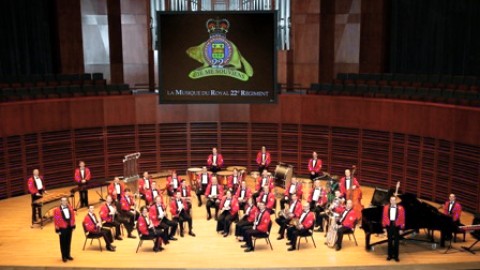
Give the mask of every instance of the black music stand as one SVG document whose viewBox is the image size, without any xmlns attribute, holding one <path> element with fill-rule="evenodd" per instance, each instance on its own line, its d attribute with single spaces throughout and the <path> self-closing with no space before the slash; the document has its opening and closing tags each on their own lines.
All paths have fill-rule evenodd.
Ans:
<svg viewBox="0 0 480 270">
<path fill-rule="evenodd" d="M 479 241 L 480 243 L 480 230 L 475 230 L 470 233 L 472 237 L 476 240 L 472 245 L 468 247 L 462 246 L 461 248 L 466 251 L 470 252 L 472 254 L 477 254 L 472 249 Z M 476 213 L 478 214 L 475 214 L 474 219 L 472 223 L 472 225 L 476 225 L 480 224 L 480 213 Z"/>
</svg>

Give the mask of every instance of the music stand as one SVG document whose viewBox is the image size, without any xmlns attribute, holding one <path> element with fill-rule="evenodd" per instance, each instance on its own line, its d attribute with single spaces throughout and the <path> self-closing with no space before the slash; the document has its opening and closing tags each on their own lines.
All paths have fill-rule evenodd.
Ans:
<svg viewBox="0 0 480 270">
<path fill-rule="evenodd" d="M 139 198 L 138 189 L 138 185 L 137 183 L 139 178 L 138 167 L 138 160 L 141 155 L 138 151 L 137 153 L 129 154 L 124 156 L 123 163 L 124 171 L 123 180 L 126 185 L 131 191 L 133 194 Z M 138 198 L 138 202 L 137 207 L 139 204 L 139 200 Z"/>
</svg>

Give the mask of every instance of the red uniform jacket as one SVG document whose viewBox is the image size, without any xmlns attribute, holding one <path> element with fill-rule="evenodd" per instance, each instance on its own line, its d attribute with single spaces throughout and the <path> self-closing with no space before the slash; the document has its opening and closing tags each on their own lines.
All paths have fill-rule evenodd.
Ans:
<svg viewBox="0 0 480 270">
<path fill-rule="evenodd" d="M 121 206 L 121 209 L 124 211 L 130 211 L 135 205 L 135 201 L 134 196 L 130 195 L 129 197 L 130 203 L 127 199 L 127 196 L 126 195 L 122 195 L 120 202 Z"/>
<path fill-rule="evenodd" d="M 357 219 L 355 212 L 353 209 L 347 210 L 346 209 L 343 211 L 349 211 L 346 215 L 344 219 L 342 221 L 343 212 L 340 216 L 340 221 L 342 225 L 342 226 L 347 227 L 353 230 L 355 222 Z"/>
<path fill-rule="evenodd" d="M 295 206 L 293 210 L 293 213 L 295 218 L 299 218 L 303 210 L 302 209 L 302 205 L 301 200 L 297 199 Z M 292 203 L 293 205 L 293 202 Z"/>
<path fill-rule="evenodd" d="M 262 181 L 263 177 L 262 176 L 258 176 L 260 177 L 257 177 L 255 189 L 257 191 L 261 191 L 262 189 Z M 273 177 L 267 177 L 267 180 L 270 192 L 274 187 L 274 184 Z"/>
<path fill-rule="evenodd" d="M 270 152 L 266 151 L 265 156 L 265 166 L 268 167 L 271 162 L 271 157 Z M 256 163 L 260 166 L 262 163 L 262 153 L 260 150 L 257 154 L 256 161 Z"/>
<path fill-rule="evenodd" d="M 297 181 L 296 188 L 296 193 L 298 198 L 300 199 L 302 197 L 303 191 L 303 187 L 302 183 L 298 182 Z M 291 183 L 289 183 L 286 187 L 285 189 L 284 196 L 290 196 L 290 192 Z"/>
<path fill-rule="evenodd" d="M 156 228 L 161 222 L 161 219 L 159 219 L 159 213 L 157 208 L 157 204 L 156 203 L 152 205 L 151 205 L 149 209 L 149 217 L 153 223 Z M 165 205 L 164 204 L 162 200 L 161 205 L 161 206 L 164 212 L 164 216 L 165 218 L 167 214 Z"/>
<path fill-rule="evenodd" d="M 168 176 L 167 179 L 167 184 L 166 184 L 169 191 L 173 192 L 174 188 L 173 184 L 173 180 L 172 176 Z M 181 186 L 181 182 L 182 180 L 177 174 L 177 189 Z"/>
<path fill-rule="evenodd" d="M 143 178 L 139 178 L 138 181 L 138 185 L 139 191 L 141 194 L 145 194 L 145 190 L 147 189 L 146 180 Z M 151 184 L 152 182 L 151 178 L 146 179 L 148 180 L 148 189 L 152 188 L 151 187 Z"/>
<path fill-rule="evenodd" d="M 158 195 L 156 195 L 162 197 L 162 202 L 163 200 L 163 198 L 161 192 L 157 189 L 150 189 L 145 191 L 147 193 L 143 194 L 145 195 L 145 198 L 149 206 L 150 205 L 154 203 L 154 201 L 155 197 L 153 193 L 154 193 L 154 190 L 157 191 Z"/>
<path fill-rule="evenodd" d="M 233 188 L 234 184 L 234 176 L 232 175 L 227 178 L 227 187 L 229 188 Z M 239 174 L 237 176 L 237 183 L 235 184 L 240 185 L 240 183 L 241 183 L 243 179 L 243 175 Z"/>
<path fill-rule="evenodd" d="M 203 173 L 198 173 L 197 176 L 197 182 L 200 187 L 202 184 L 203 178 L 202 180 L 203 176 L 202 178 Z M 207 185 L 210 184 L 211 181 L 211 177 L 212 173 L 208 172 L 207 173 Z"/>
<path fill-rule="evenodd" d="M 266 202 L 264 201 L 266 205 L 266 208 L 271 209 L 275 206 L 275 195 L 271 192 L 269 192 L 267 196 L 267 200 Z M 264 194 L 263 190 L 257 198 L 257 203 L 261 201 L 263 201 Z"/>
<path fill-rule="evenodd" d="M 248 222 L 252 222 L 253 223 L 255 219 L 256 215 L 259 210 L 258 209 L 255 205 L 252 205 L 252 209 L 251 207 L 249 214 L 248 212 L 247 220 Z M 247 205 L 246 204 L 244 208 L 245 214 L 246 212 L 250 206 L 248 204 Z"/>
<path fill-rule="evenodd" d="M 402 228 L 400 229 L 404 229 L 405 225 L 405 213 L 404 209 L 401 205 L 397 205 L 397 210 L 396 214 L 395 223 L 396 226 Z M 382 220 L 382 227 L 386 227 L 390 225 L 390 204 L 384 206 Z"/>
<path fill-rule="evenodd" d="M 238 213 L 239 209 L 239 205 L 238 201 L 233 195 L 230 201 L 230 211 L 231 216 L 235 216 Z M 228 197 L 224 196 L 221 201 L 219 205 L 219 208 L 220 210 L 223 209 L 225 203 Z"/>
<path fill-rule="evenodd" d="M 83 180 L 81 175 L 80 170 L 78 167 L 75 171 L 74 175 L 74 179 L 77 183 L 81 183 L 82 179 Z M 84 175 L 84 179 L 88 182 L 90 179 L 91 181 L 91 174 L 89 168 L 85 167 Z"/>
<path fill-rule="evenodd" d="M 461 204 L 455 201 L 451 210 L 451 212 L 449 212 L 449 207 L 450 201 L 446 201 L 443 207 L 444 214 L 451 216 L 453 219 L 453 221 L 458 221 L 460 218 L 462 211 L 462 209 Z"/>
<path fill-rule="evenodd" d="M 322 160 L 317 158 L 317 160 L 315 166 L 313 166 L 313 158 L 311 158 L 308 163 L 308 168 L 309 172 L 313 172 L 318 173 L 321 171 L 322 165 Z"/>
<path fill-rule="evenodd" d="M 87 213 L 83 221 L 83 225 L 86 231 L 94 233 L 99 231 L 97 227 L 97 224 L 94 222 L 89 213 Z M 100 220 L 94 213 L 95 218 L 97 222 L 100 222 Z"/>
<path fill-rule="evenodd" d="M 102 221 L 107 222 L 113 222 L 112 215 L 110 215 L 110 210 L 107 204 L 108 203 L 104 203 L 100 208 L 99 214 Z M 111 206 L 116 209 L 116 207 L 113 201 Z M 118 213 L 114 214 L 117 215 Z"/>
<path fill-rule="evenodd" d="M 113 181 L 108 187 L 108 194 L 112 196 L 114 200 L 116 200 L 118 195 L 116 191 L 115 184 Z M 119 182 L 120 188 L 120 195 L 123 196 L 124 194 L 124 192 L 125 186 L 123 182 Z"/>
<path fill-rule="evenodd" d="M 191 197 L 191 188 L 190 186 L 186 186 L 185 188 L 183 187 L 179 187 L 181 188 L 177 190 L 181 192 L 181 197 Z"/>
<path fill-rule="evenodd" d="M 28 189 L 30 194 L 34 194 L 39 193 L 39 191 L 36 185 L 36 183 L 33 176 L 31 176 L 28 180 Z M 45 183 L 42 176 L 39 176 L 40 180 L 41 179 L 43 186 L 43 190 L 45 190 Z"/>
<path fill-rule="evenodd" d="M 170 202 L 170 211 L 172 215 L 172 217 L 178 217 L 179 214 L 178 209 L 177 199 L 176 198 L 172 198 Z M 181 201 L 182 202 L 184 211 L 188 212 L 189 210 L 188 204 L 186 200 L 182 198 L 180 199 Z"/>
<path fill-rule="evenodd" d="M 315 216 L 313 212 L 309 211 L 306 215 L 303 220 L 300 219 L 299 221 L 303 226 L 303 228 L 308 230 L 309 229 L 313 227 L 315 219 Z M 298 218 L 301 218 L 303 211 L 302 211 L 298 217 Z"/>
<path fill-rule="evenodd" d="M 323 205 L 327 203 L 328 202 L 328 198 L 327 194 L 323 188 L 320 188 L 320 192 L 319 197 L 317 201 L 316 205 Z M 310 203 L 312 202 L 315 189 L 315 187 L 314 187 L 309 195 L 308 200 L 309 204 Z"/>
<path fill-rule="evenodd" d="M 147 236 L 145 235 L 149 235 L 148 225 L 146 219 L 143 215 L 140 215 L 137 221 L 137 226 L 140 233 L 141 234 Z M 150 222 L 152 222 L 151 219 Z"/>
<path fill-rule="evenodd" d="M 266 209 L 262 212 L 258 211 L 255 217 L 254 222 L 254 226 L 256 226 L 256 230 L 260 231 L 265 233 L 268 232 L 268 228 L 270 224 L 271 220 L 270 218 L 270 214 Z"/>
<path fill-rule="evenodd" d="M 221 200 L 224 194 L 224 190 L 222 185 L 218 184 L 217 185 L 217 199 L 219 199 Z M 211 193 L 212 188 L 212 184 L 210 183 L 207 187 L 205 191 L 205 197 L 208 197 Z"/>
<path fill-rule="evenodd" d="M 223 157 L 221 154 L 217 154 L 216 167 L 222 167 L 224 162 Z M 208 157 L 207 161 L 208 167 L 211 167 L 213 163 L 213 154 L 210 154 Z"/>
<path fill-rule="evenodd" d="M 346 185 L 346 178 L 344 177 L 342 177 L 339 183 L 340 192 L 343 194 L 346 194 L 347 190 Z M 356 188 L 360 188 L 360 186 L 356 178 L 353 178 L 353 181 L 351 178 L 351 182 L 350 186 L 351 188 L 354 184 L 356 187 Z"/>
<path fill-rule="evenodd" d="M 252 195 L 251 192 L 250 188 L 246 187 L 245 189 L 244 196 L 244 200 L 247 201 L 251 196 Z M 242 188 L 238 188 L 236 191 L 235 196 L 237 199 L 238 200 L 241 196 L 241 194 Z"/>
<path fill-rule="evenodd" d="M 75 214 L 72 207 L 68 205 L 69 212 L 70 214 L 70 218 L 69 223 L 66 219 L 63 212 L 61 208 L 61 206 L 55 208 L 54 211 L 53 217 L 54 221 L 54 226 L 57 233 L 61 229 L 66 229 L 69 225 L 73 228 L 75 228 Z"/>
</svg>

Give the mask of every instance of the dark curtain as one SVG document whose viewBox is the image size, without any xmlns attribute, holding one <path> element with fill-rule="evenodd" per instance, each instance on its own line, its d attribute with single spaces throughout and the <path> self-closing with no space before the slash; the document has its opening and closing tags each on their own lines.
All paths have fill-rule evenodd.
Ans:
<svg viewBox="0 0 480 270">
<path fill-rule="evenodd" d="M 480 76 L 480 1 L 476 0 L 392 0 L 390 62 L 390 71 L 394 73 L 452 74 L 457 75 L 473 75 Z"/>
<path fill-rule="evenodd" d="M 54 29 L 55 27 L 54 4 L 53 0 L 1 0 L 0 3 L 0 75 L 21 75 L 53 73 L 55 70 L 54 66 L 56 57 L 54 52 L 55 40 Z"/>
</svg>

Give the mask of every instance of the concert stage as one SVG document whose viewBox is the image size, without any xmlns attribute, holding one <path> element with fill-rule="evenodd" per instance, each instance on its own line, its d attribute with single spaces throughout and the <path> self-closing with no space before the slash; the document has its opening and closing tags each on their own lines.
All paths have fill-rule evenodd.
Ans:
<svg viewBox="0 0 480 270">
<path fill-rule="evenodd" d="M 193 199 L 193 225 L 196 238 L 186 235 L 166 246 L 164 251 L 157 253 L 152 252 L 152 244 L 149 240 L 144 242 L 138 253 L 135 253 L 139 240 L 126 238 L 122 241 L 115 241 L 117 252 L 99 251 L 98 241 L 94 240 L 92 245 L 88 242 L 85 252 L 82 248 L 85 240 L 81 223 L 87 211 L 85 208 L 79 210 L 76 219 L 77 228 L 74 232 L 72 247 L 73 261 L 62 263 L 59 247 L 59 240 L 50 221 L 42 230 L 38 227 L 30 228 L 30 195 L 27 195 L 0 201 L 3 217 L 0 221 L 0 267 L 14 269 L 52 269 L 61 267 L 81 269 L 94 268 L 99 269 L 120 268 L 127 269 L 150 268 L 173 268 L 182 269 L 205 268 L 222 268 L 226 269 L 237 268 L 250 269 L 267 268 L 271 269 L 304 268 L 375 269 L 395 268 L 400 269 L 473 269 L 480 267 L 480 254 L 475 255 L 459 250 L 461 246 L 467 246 L 473 243 L 473 239 L 467 234 L 467 242 L 452 243 L 454 248 L 444 255 L 445 249 L 432 249 L 430 244 L 413 243 L 409 242 L 400 247 L 400 262 L 386 261 L 387 245 L 376 246 L 374 251 L 369 252 L 365 251 L 364 232 L 358 228 L 355 233 L 359 246 L 355 246 L 354 241 L 345 236 L 342 251 L 336 251 L 324 245 L 324 233 L 314 232 L 314 238 L 317 246 L 315 249 L 310 239 L 307 244 L 303 238 L 299 251 L 287 252 L 286 240 L 276 240 L 278 225 L 274 223 L 271 238 L 273 250 L 262 239 L 258 240 L 255 252 L 246 254 L 232 235 L 226 238 L 215 232 L 216 221 L 206 221 L 205 206 L 198 208 L 196 198 Z M 373 188 L 363 187 L 363 204 L 368 205 L 373 193 Z M 473 218 L 471 213 L 462 214 L 462 223 L 471 224 Z M 94 189 L 89 191 L 90 202 L 98 202 L 98 196 Z M 49 192 L 67 191 L 71 188 L 56 189 Z M 372 242 L 385 238 L 373 236 Z M 160 187 L 164 187 L 165 183 L 162 179 Z M 96 213 L 100 205 L 96 204 Z"/>
</svg>

